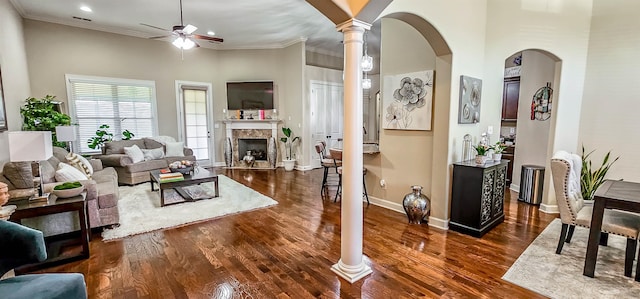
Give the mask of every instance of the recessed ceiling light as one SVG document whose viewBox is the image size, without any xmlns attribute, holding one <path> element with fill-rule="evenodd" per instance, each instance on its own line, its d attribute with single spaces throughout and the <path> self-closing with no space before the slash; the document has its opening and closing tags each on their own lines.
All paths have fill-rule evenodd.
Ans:
<svg viewBox="0 0 640 299">
<path fill-rule="evenodd" d="M 216 34 L 215 33 L 214 31 L 208 31 L 207 34 L 212 36 Z"/>
<path fill-rule="evenodd" d="M 80 10 L 87 12 L 92 12 L 92 9 L 89 7 L 85 5 L 84 5 L 80 7 Z"/>
</svg>

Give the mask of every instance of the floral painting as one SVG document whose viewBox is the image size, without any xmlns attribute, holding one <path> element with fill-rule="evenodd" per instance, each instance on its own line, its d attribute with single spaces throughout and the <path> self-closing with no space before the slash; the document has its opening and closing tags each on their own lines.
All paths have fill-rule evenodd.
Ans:
<svg viewBox="0 0 640 299">
<path fill-rule="evenodd" d="M 460 96 L 458 122 L 460 124 L 467 124 L 478 123 L 480 120 L 480 110 L 482 87 L 482 80 L 475 78 L 462 75 L 460 81 Z"/>
<path fill-rule="evenodd" d="M 433 70 L 427 70 L 418 72 L 394 75 L 388 75 L 384 77 L 383 104 L 384 109 L 383 125 L 383 129 L 413 130 L 431 130 L 432 123 L 433 95 Z"/>
</svg>

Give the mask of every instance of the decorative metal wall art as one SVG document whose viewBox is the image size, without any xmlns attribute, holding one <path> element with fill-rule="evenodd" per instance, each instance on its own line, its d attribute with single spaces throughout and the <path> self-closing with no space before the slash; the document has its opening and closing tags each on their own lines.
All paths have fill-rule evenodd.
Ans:
<svg viewBox="0 0 640 299">
<path fill-rule="evenodd" d="M 483 80 L 463 75 L 460 79 L 460 96 L 459 109 L 458 124 L 465 124 L 478 123 L 480 120 L 480 109 L 482 89 L 482 81 Z"/>
<path fill-rule="evenodd" d="M 549 119 L 551 115 L 553 89 L 550 86 L 551 82 L 547 82 L 545 87 L 541 87 L 541 88 L 537 90 L 533 97 L 531 107 L 531 120 L 537 120 L 544 121 Z"/>
<path fill-rule="evenodd" d="M 383 129 L 412 130 L 431 130 L 432 125 L 433 101 L 433 88 L 434 70 L 427 70 L 419 72 L 384 76 L 384 84 L 383 105 L 385 109 L 385 119 L 383 122 Z"/>
</svg>

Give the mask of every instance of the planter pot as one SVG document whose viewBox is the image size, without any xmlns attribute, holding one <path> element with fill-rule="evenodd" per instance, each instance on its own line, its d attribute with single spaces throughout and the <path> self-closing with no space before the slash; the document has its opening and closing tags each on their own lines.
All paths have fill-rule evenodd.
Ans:
<svg viewBox="0 0 640 299">
<path fill-rule="evenodd" d="M 502 155 L 502 153 L 494 153 L 493 156 L 493 160 L 496 161 L 501 161 Z"/>
<path fill-rule="evenodd" d="M 475 159 L 475 163 L 478 164 L 484 164 L 486 161 L 487 160 L 487 156 L 483 155 L 476 155 Z"/>
<path fill-rule="evenodd" d="M 292 159 L 288 160 L 283 160 L 284 169 L 287 171 L 292 171 L 294 168 L 296 160 L 295 159 Z"/>
</svg>

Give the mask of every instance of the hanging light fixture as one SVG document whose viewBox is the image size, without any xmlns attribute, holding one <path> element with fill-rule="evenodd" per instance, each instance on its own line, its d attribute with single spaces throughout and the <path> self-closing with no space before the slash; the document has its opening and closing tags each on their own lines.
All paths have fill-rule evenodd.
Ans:
<svg viewBox="0 0 640 299">
<path fill-rule="evenodd" d="M 172 43 L 173 45 L 180 49 L 187 50 L 192 48 L 195 46 L 195 42 L 194 42 L 189 38 L 183 35 L 179 35 Z"/>
<path fill-rule="evenodd" d="M 367 32 L 365 32 L 364 37 L 364 54 L 361 60 L 361 65 L 362 71 L 367 72 L 371 71 L 373 68 L 373 57 L 369 56 L 367 52 Z"/>
<path fill-rule="evenodd" d="M 368 78 L 366 71 L 364 74 L 364 78 L 362 80 L 362 88 L 366 90 L 366 89 L 370 89 L 372 86 L 372 82 L 370 78 Z"/>
</svg>

